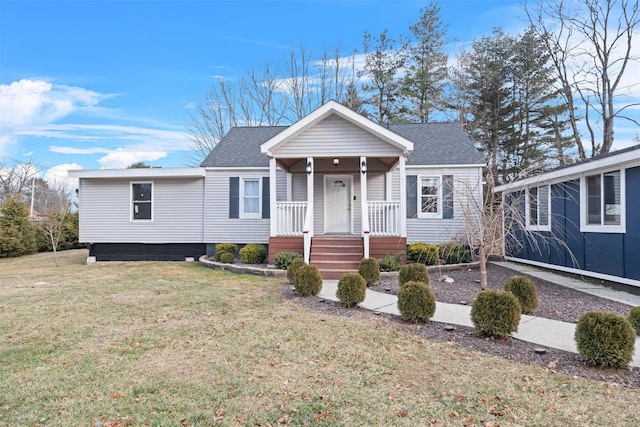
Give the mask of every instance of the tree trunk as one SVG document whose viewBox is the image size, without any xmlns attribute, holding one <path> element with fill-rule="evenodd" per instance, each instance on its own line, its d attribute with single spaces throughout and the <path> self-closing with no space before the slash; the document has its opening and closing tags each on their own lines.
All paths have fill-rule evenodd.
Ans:
<svg viewBox="0 0 640 427">
<path fill-rule="evenodd" d="M 484 244 L 480 244 L 479 249 L 479 260 L 480 278 L 481 288 L 485 290 L 488 286 L 487 269 L 487 257 L 485 248 Z"/>
</svg>

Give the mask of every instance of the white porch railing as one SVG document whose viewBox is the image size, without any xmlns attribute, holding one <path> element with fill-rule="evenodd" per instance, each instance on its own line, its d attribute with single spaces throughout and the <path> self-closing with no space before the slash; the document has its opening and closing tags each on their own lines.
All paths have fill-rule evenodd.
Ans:
<svg viewBox="0 0 640 427">
<path fill-rule="evenodd" d="M 400 209 L 400 202 L 380 201 L 368 201 L 368 210 L 369 228 L 371 236 L 401 236 L 400 224 L 401 220 Z"/>
<path fill-rule="evenodd" d="M 302 236 L 304 227 L 307 206 L 307 202 L 276 202 L 276 235 L 281 236 Z"/>
</svg>

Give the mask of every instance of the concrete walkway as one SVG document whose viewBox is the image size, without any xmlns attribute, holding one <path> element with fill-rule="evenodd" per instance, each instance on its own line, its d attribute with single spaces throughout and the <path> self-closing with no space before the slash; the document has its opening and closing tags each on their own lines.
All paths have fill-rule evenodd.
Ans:
<svg viewBox="0 0 640 427">
<path fill-rule="evenodd" d="M 541 346 L 577 353 L 574 337 L 576 324 L 527 315 L 522 315 L 517 333 L 512 334 L 514 338 L 537 344 Z M 524 266 L 527 270 L 517 268 L 521 264 L 508 266 L 501 263 L 499 264 L 545 280 L 605 298 L 607 298 L 633 306 L 640 306 L 640 296 L 633 295 L 623 292 L 617 291 L 547 272 L 543 272 L 544 276 L 538 276 L 539 271 L 529 270 L 530 266 Z M 436 302 L 436 311 L 430 321 L 462 326 L 473 327 L 470 317 L 471 306 Z M 365 300 L 358 306 L 372 311 L 395 315 L 400 315 L 397 305 L 397 296 L 367 289 Z M 322 290 L 318 296 L 327 300 L 338 301 L 336 294 L 338 280 L 324 280 Z M 635 351 L 631 364 L 636 367 L 640 367 L 640 338 L 636 337 Z"/>
</svg>

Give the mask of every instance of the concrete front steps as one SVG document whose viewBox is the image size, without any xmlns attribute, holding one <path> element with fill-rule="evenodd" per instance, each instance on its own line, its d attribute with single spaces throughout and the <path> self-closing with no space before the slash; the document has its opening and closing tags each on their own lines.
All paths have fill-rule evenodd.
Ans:
<svg viewBox="0 0 640 427">
<path fill-rule="evenodd" d="M 359 264 L 364 255 L 364 250 L 362 237 L 349 235 L 324 235 L 322 236 L 315 236 L 312 238 L 310 258 L 310 263 L 316 266 L 324 279 L 340 279 L 345 273 L 358 271 Z"/>
</svg>

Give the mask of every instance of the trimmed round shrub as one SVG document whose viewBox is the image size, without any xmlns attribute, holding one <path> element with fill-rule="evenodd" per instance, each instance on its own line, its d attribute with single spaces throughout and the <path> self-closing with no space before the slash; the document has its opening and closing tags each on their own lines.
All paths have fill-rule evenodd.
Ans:
<svg viewBox="0 0 640 427">
<path fill-rule="evenodd" d="M 266 259 L 267 255 L 267 251 L 264 245 L 260 244 L 256 244 L 252 243 L 244 246 L 239 252 L 243 263 L 248 264 L 257 264 L 262 263 Z"/>
<path fill-rule="evenodd" d="M 628 365 L 632 358 L 635 341 L 635 330 L 627 319 L 617 314 L 593 311 L 586 313 L 579 317 L 576 327 L 574 338 L 576 342 L 579 355 L 587 363 L 604 367 L 620 368 Z"/>
<path fill-rule="evenodd" d="M 417 323 L 425 323 L 434 315 L 436 307 L 435 298 L 428 284 L 417 281 L 409 281 L 399 287 L 397 304 L 402 318 L 407 321 Z"/>
<path fill-rule="evenodd" d="M 410 263 L 412 264 L 407 264 L 401 267 L 399 274 L 399 285 L 401 286 L 406 283 L 410 281 L 416 281 L 425 283 L 430 286 L 430 277 L 428 273 L 425 265 L 420 263 Z"/>
<path fill-rule="evenodd" d="M 485 290 L 478 293 L 477 297 L 472 306 L 471 313 L 471 320 L 478 333 L 483 336 L 500 338 L 507 337 L 512 333 L 517 331 L 521 315 L 521 308 L 518 299 L 510 292 L 495 290 Z"/>
<path fill-rule="evenodd" d="M 471 252 L 466 248 L 462 245 L 458 243 L 446 243 L 438 245 L 440 257 L 444 260 L 446 264 L 454 264 L 467 263 L 471 261 Z"/>
<path fill-rule="evenodd" d="M 225 252 L 221 253 L 219 258 L 219 262 L 226 264 L 230 264 L 234 262 L 235 257 L 232 253 L 228 252 Z"/>
<path fill-rule="evenodd" d="M 358 272 L 361 277 L 366 281 L 366 286 L 370 286 L 376 283 L 380 280 L 380 267 L 378 261 L 374 258 L 364 258 L 360 261 Z"/>
<path fill-rule="evenodd" d="M 513 293 L 520 302 L 521 308 L 523 314 L 532 314 L 538 307 L 538 300 L 536 288 L 533 283 L 529 278 L 522 276 L 512 276 L 507 281 L 504 288 L 507 291 Z"/>
<path fill-rule="evenodd" d="M 237 253 L 238 249 L 237 245 L 233 243 L 220 243 L 216 245 L 215 250 L 215 255 L 214 257 L 216 261 L 221 261 L 220 257 L 224 253 L 230 253 L 234 256 L 234 258 Z"/>
<path fill-rule="evenodd" d="M 336 295 L 342 305 L 346 307 L 353 307 L 365 300 L 366 291 L 366 281 L 359 273 L 346 273 L 338 282 Z"/>
<path fill-rule="evenodd" d="M 628 318 L 629 321 L 635 330 L 637 335 L 640 335 L 640 305 L 639 307 L 635 307 L 631 308 Z"/>
<path fill-rule="evenodd" d="M 297 292 L 304 296 L 308 296 L 317 295 L 322 288 L 322 277 L 317 268 L 313 265 L 304 264 L 298 268 L 295 275 L 294 286 Z"/>
<path fill-rule="evenodd" d="M 289 282 L 290 283 L 294 283 L 296 274 L 299 267 L 306 265 L 303 258 L 294 258 L 290 263 L 287 269 L 287 278 Z"/>
<path fill-rule="evenodd" d="M 414 262 L 418 263 L 422 263 L 428 265 L 434 265 L 438 264 L 439 259 L 439 255 L 438 246 L 430 244 L 422 243 L 411 243 L 408 248 L 408 255 Z"/>
<path fill-rule="evenodd" d="M 395 255 L 389 255 L 382 259 L 378 260 L 379 266 L 381 272 L 390 272 L 399 271 L 402 266 L 402 261 L 403 253 L 399 253 Z"/>
<path fill-rule="evenodd" d="M 274 267 L 277 269 L 287 270 L 290 264 L 294 259 L 298 258 L 302 259 L 303 258 L 301 254 L 294 252 L 288 252 L 280 252 L 274 256 Z"/>
</svg>

